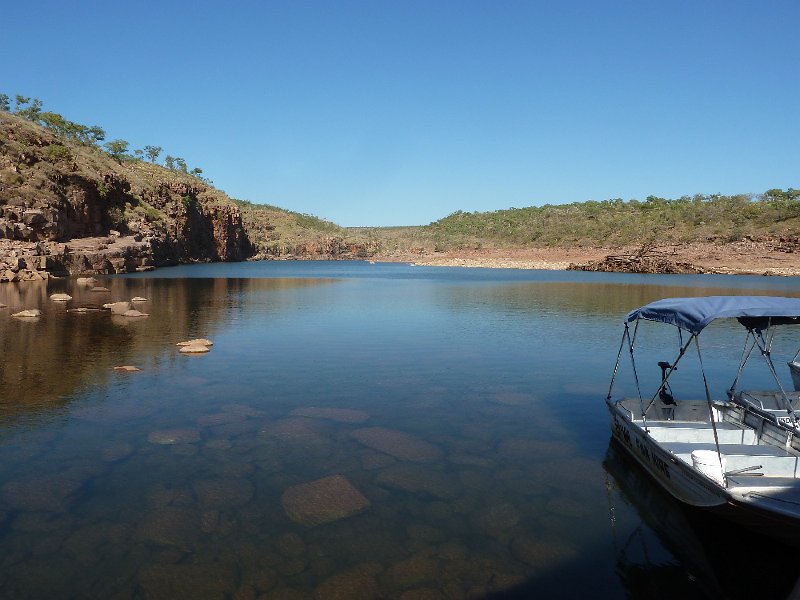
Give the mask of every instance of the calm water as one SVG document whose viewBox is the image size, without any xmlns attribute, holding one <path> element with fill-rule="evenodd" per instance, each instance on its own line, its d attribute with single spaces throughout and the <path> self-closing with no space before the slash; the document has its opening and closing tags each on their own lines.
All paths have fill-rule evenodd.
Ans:
<svg viewBox="0 0 800 600">
<path fill-rule="evenodd" d="M 537 597 L 650 598 L 785 597 L 800 574 L 783 549 L 676 506 L 611 447 L 604 399 L 626 311 L 666 296 L 752 293 L 800 296 L 800 280 L 783 278 L 686 276 L 659 277 L 577 273 L 424 268 L 392 264 L 310 262 L 203 265 L 165 269 L 142 276 L 103 278 L 109 293 L 91 292 L 72 281 L 0 287 L 0 373 L 0 596 L 11 598 L 424 598 Z M 707 366 L 713 384 L 727 385 L 742 339 L 733 325 L 709 332 Z M 103 312 L 73 313 L 67 308 L 143 296 L 146 318 L 128 319 Z M 181 356 L 174 344 L 195 337 L 211 338 L 215 345 L 206 356 Z M 10 318 L 12 311 L 40 306 L 44 316 L 31 322 Z M 695 393 L 688 368 L 672 390 Z M 75 297 L 67 306 L 48 301 L 49 294 L 64 291 Z M 658 350 L 664 342 L 644 331 L 642 347 Z M 800 341 L 788 339 L 777 344 L 793 352 Z M 115 372 L 119 365 L 136 365 L 139 373 Z M 759 569 L 769 569 L 767 588 Z"/>
</svg>

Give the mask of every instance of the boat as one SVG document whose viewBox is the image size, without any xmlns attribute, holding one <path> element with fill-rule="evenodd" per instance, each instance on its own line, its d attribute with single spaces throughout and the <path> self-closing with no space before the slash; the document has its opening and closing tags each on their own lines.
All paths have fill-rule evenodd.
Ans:
<svg viewBox="0 0 800 600">
<path fill-rule="evenodd" d="M 668 494 L 687 505 L 708 509 L 789 544 L 800 548 L 800 391 L 785 389 L 772 359 L 777 330 L 786 341 L 787 328 L 800 325 L 800 298 L 757 296 L 713 296 L 692 298 L 671 298 L 653 302 L 628 313 L 623 322 L 623 333 L 606 400 L 610 413 L 612 436 Z M 721 319 L 740 323 L 745 339 L 738 365 L 732 366 L 733 384 L 720 393 L 712 394 L 703 362 L 700 338 L 707 326 Z M 643 379 L 641 351 L 637 354 L 637 340 L 645 323 L 649 333 L 652 322 L 678 331 L 675 359 L 657 362 L 662 377 L 653 382 L 653 394 L 643 394 L 640 383 Z M 673 392 L 671 383 L 680 364 L 681 368 L 693 355 L 697 374 L 702 378 L 702 398 L 684 398 Z M 773 389 L 738 389 L 747 364 L 760 357 L 775 384 Z M 633 379 L 636 396 L 615 397 L 615 386 L 624 367 L 623 354 L 630 355 L 629 379 Z M 788 330 L 789 339 L 800 328 Z"/>
</svg>

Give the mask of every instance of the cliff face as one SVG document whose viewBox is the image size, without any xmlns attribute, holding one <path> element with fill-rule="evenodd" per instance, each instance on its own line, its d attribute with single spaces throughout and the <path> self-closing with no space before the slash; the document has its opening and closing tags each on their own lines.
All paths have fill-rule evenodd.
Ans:
<svg viewBox="0 0 800 600">
<path fill-rule="evenodd" d="M 0 281 L 46 278 L 50 274 L 118 273 L 193 261 L 235 261 L 247 259 L 254 251 L 243 226 L 239 209 L 221 192 L 188 175 L 140 162 L 118 162 L 94 147 L 65 142 L 48 131 L 7 113 L 0 113 Z"/>
</svg>

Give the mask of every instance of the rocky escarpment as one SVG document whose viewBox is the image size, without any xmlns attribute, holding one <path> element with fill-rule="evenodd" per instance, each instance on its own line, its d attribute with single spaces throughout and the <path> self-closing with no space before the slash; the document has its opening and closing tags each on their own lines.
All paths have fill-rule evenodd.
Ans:
<svg viewBox="0 0 800 600">
<path fill-rule="evenodd" d="M 118 163 L 97 148 L 67 143 L 48 131 L 9 114 L 0 114 L 0 282 L 45 278 L 52 274 L 119 273 L 193 261 L 236 261 L 248 258 L 254 251 L 243 226 L 239 209 L 222 193 L 192 177 L 140 162 Z"/>
</svg>

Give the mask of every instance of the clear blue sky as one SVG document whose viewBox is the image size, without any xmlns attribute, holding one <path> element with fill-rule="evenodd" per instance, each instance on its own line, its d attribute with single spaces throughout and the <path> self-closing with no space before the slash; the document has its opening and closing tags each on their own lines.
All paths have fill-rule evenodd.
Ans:
<svg viewBox="0 0 800 600">
<path fill-rule="evenodd" d="M 123 138 L 133 146 L 156 145 L 196 166 L 231 196 L 313 214 L 347 226 L 425 224 L 457 210 L 475 211 L 610 198 L 676 197 L 698 193 L 758 193 L 774 187 L 800 187 L 800 43 L 800 3 L 796 0 L 482 1 L 275 1 L 219 2 L 170 0 L 131 2 L 43 0 L 4 3 L 0 65 L 0 92 L 39 97 L 49 109 L 77 122 L 104 126 L 109 139 Z"/>
</svg>

